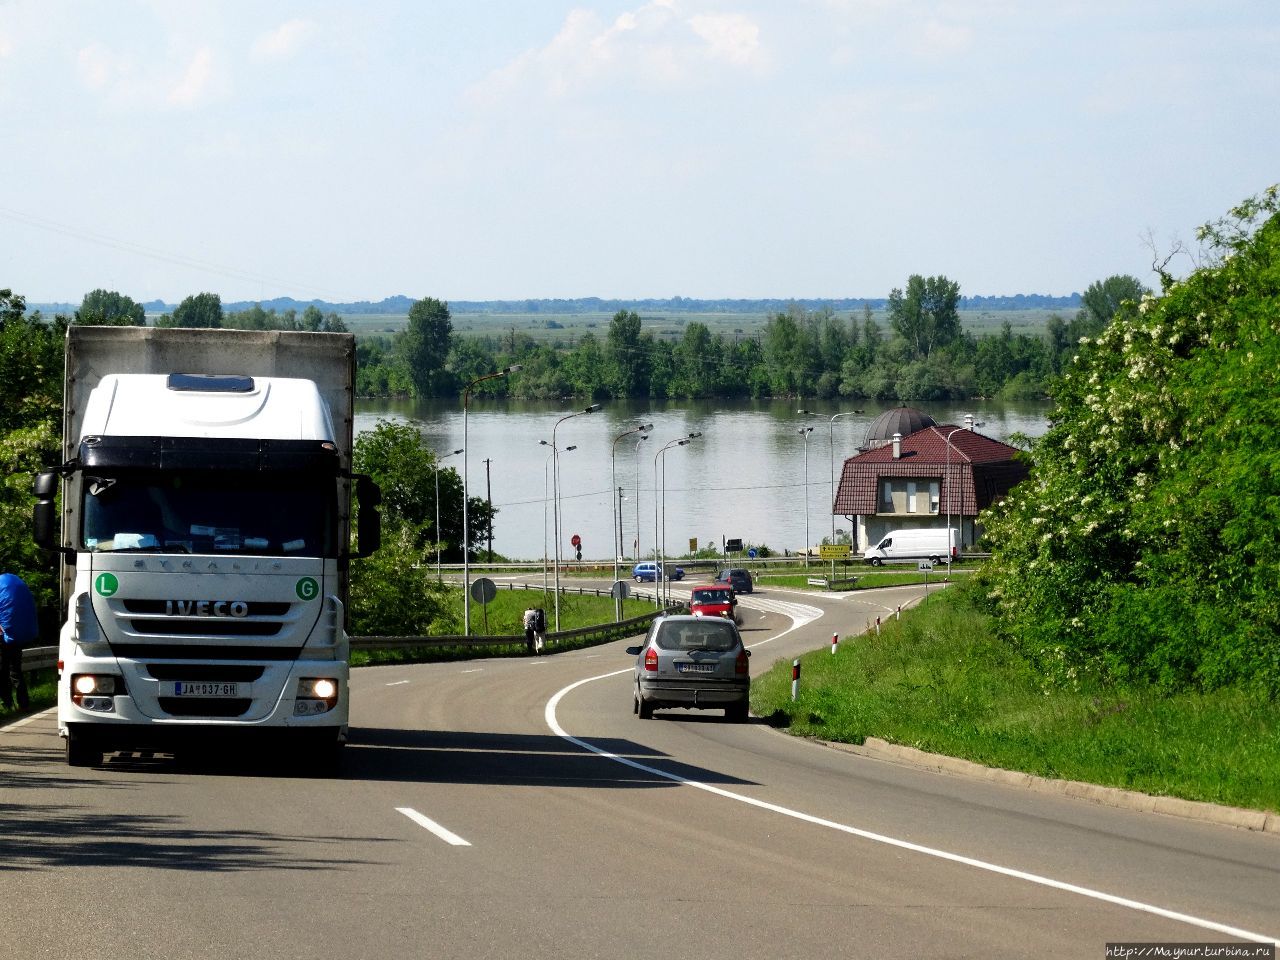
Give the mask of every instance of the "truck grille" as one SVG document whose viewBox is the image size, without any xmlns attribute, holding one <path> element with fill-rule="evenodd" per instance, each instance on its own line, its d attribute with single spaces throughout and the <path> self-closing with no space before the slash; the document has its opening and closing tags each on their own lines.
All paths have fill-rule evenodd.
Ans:
<svg viewBox="0 0 1280 960">
<path fill-rule="evenodd" d="M 228 718 L 241 716 L 249 710 L 253 700 L 246 698 L 193 698 L 159 697 L 158 701 L 160 708 L 171 716 L 211 718 Z"/>
<path fill-rule="evenodd" d="M 146 666 L 147 673 L 155 680 L 205 682 L 252 682 L 261 678 L 265 670 L 263 666 L 231 664 L 195 664 L 151 663 Z"/>
</svg>

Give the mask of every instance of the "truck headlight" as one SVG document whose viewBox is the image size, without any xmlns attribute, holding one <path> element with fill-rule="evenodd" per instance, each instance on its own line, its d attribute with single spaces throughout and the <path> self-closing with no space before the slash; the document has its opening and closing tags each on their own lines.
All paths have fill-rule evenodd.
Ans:
<svg viewBox="0 0 1280 960">
<path fill-rule="evenodd" d="M 318 715 L 332 710 L 337 703 L 339 694 L 339 684 L 335 679 L 324 677 L 304 677 L 299 679 L 294 711 L 295 716 Z"/>
<path fill-rule="evenodd" d="M 97 712 L 114 712 L 114 696 L 125 692 L 123 678 L 115 675 L 89 674 L 73 674 L 70 679 L 71 699 L 76 706 Z"/>
</svg>

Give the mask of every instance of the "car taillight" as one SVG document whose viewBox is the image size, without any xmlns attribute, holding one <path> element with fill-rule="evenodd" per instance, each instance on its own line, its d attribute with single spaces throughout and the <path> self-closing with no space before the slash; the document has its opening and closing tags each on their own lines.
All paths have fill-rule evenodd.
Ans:
<svg viewBox="0 0 1280 960">
<path fill-rule="evenodd" d="M 747 675 L 749 672 L 749 660 L 747 651 L 744 647 L 738 654 L 735 663 L 735 673 L 738 675 Z"/>
<path fill-rule="evenodd" d="M 656 672 L 658 668 L 658 656 L 655 649 L 651 647 L 646 650 L 644 661 L 646 671 L 652 671 Z"/>
</svg>

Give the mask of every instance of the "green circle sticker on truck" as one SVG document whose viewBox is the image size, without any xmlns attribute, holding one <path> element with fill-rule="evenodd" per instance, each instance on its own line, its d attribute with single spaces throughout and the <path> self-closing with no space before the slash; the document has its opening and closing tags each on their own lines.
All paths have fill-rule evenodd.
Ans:
<svg viewBox="0 0 1280 960">
<path fill-rule="evenodd" d="M 297 596 L 304 601 L 309 601 L 315 599 L 319 593 L 319 584 L 314 578 L 308 577 L 303 577 L 297 581 L 295 589 Z"/>
<path fill-rule="evenodd" d="M 118 591 L 119 587 L 118 578 L 113 574 L 105 571 L 94 578 L 94 589 L 101 597 L 111 597 Z"/>
</svg>

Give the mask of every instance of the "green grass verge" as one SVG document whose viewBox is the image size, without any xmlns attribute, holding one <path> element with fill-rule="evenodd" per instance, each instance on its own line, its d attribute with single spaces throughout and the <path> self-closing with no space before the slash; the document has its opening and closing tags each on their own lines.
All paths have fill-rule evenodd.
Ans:
<svg viewBox="0 0 1280 960">
<path fill-rule="evenodd" d="M 753 681 L 752 709 L 798 735 L 858 744 L 871 737 L 1010 770 L 1215 803 L 1280 812 L 1280 705 L 1259 694 L 1234 689 L 1175 693 L 1145 687 L 1085 686 L 1071 690 L 1051 687 L 1031 665 L 993 637 L 987 620 L 955 597 L 942 594 L 883 626 L 881 633 L 842 639 L 835 657 L 825 648 L 803 657 L 799 699 L 790 702 L 791 663 L 781 663 Z"/>
<path fill-rule="evenodd" d="M 523 611 L 530 606 L 541 606 L 546 612 L 548 632 L 555 630 L 553 597 L 538 590 L 511 590 L 501 589 L 493 601 L 485 607 L 473 602 L 471 606 L 471 634 L 494 636 L 523 635 Z M 524 646 L 503 644 L 488 646 L 425 647 L 378 651 L 353 651 L 350 659 L 353 666 L 391 663 L 447 661 L 494 657 L 527 656 Z M 563 594 L 560 603 L 560 628 L 565 631 L 612 622 L 615 616 L 614 599 L 607 597 L 583 596 Z M 623 618 L 628 619 L 654 611 L 654 603 L 633 599 L 624 600 Z M 591 646 L 595 641 L 590 638 L 576 638 L 558 643 L 550 649 L 561 652 Z M 452 591 L 457 625 L 463 623 L 463 602 L 461 590 Z"/>
<path fill-rule="evenodd" d="M 850 570 L 847 574 L 837 567 L 837 578 L 852 576 L 858 578 L 854 587 L 837 587 L 838 590 L 854 589 L 859 590 L 901 585 L 921 585 L 924 581 L 924 575 L 916 569 L 890 569 L 865 567 Z M 811 573 L 760 574 L 754 578 L 757 584 L 763 587 L 779 587 L 823 591 L 821 587 L 810 586 L 807 581 L 811 577 L 827 577 L 830 571 L 828 567 L 824 569 L 814 568 Z M 947 571 L 936 569 L 929 574 L 928 582 L 931 586 L 942 583 L 948 575 Z M 950 572 L 953 579 L 971 573 L 977 568 L 963 568 L 957 567 Z"/>
</svg>

